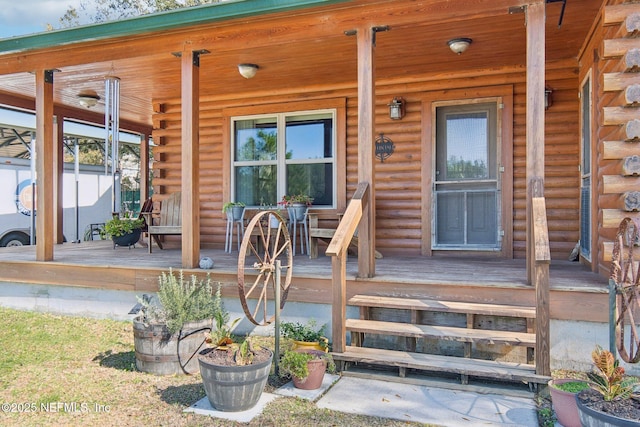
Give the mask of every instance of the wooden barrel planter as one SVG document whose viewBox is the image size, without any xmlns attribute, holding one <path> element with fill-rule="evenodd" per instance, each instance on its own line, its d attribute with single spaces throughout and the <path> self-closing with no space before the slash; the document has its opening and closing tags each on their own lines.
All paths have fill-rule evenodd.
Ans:
<svg viewBox="0 0 640 427">
<path fill-rule="evenodd" d="M 206 334 L 211 328 L 211 320 L 186 323 L 182 330 L 172 335 L 164 324 L 147 324 L 134 320 L 133 325 L 136 366 L 139 371 L 160 375 L 169 375 L 192 374 L 197 373 L 199 369 L 197 358 L 198 354 L 205 345 Z"/>
<path fill-rule="evenodd" d="M 231 365 L 223 365 L 214 363 L 207 357 L 207 353 L 216 350 L 212 349 L 207 349 L 202 351 L 199 358 L 201 375 L 206 394 L 211 406 L 217 410 L 225 412 L 236 412 L 248 410 L 255 406 L 259 400 L 266 385 L 271 368 L 273 353 L 270 349 L 264 349 L 270 353 L 267 360 L 243 366 Z"/>
</svg>

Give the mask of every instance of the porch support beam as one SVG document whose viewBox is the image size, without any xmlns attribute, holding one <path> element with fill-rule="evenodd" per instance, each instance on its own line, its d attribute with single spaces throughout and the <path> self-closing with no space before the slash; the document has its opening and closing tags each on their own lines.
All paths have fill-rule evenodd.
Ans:
<svg viewBox="0 0 640 427">
<path fill-rule="evenodd" d="M 526 235 L 527 283 L 532 285 L 532 275 L 534 262 L 533 238 L 531 226 L 532 222 L 532 198 L 531 183 L 535 180 L 544 183 L 544 126 L 545 112 L 544 108 L 545 72 L 545 1 L 538 1 L 527 6 L 526 17 L 527 60 L 526 77 L 526 91 L 527 95 L 526 112 L 526 178 L 527 186 Z"/>
<path fill-rule="evenodd" d="M 550 376 L 549 272 L 549 257 L 546 217 L 546 209 L 544 201 L 544 167 L 545 83 L 545 1 L 538 1 L 527 6 L 526 15 L 527 63 L 526 146 L 526 178 L 527 188 L 526 233 L 527 282 L 536 287 L 536 345 L 535 350 L 536 374 Z"/>
<path fill-rule="evenodd" d="M 358 86 L 358 183 L 369 183 L 369 202 L 364 212 L 358 228 L 358 276 L 365 278 L 375 277 L 375 189 L 374 180 L 375 172 L 374 168 L 375 148 L 374 144 L 375 124 L 375 45 L 376 29 L 369 27 L 357 29 L 357 64 Z"/>
<path fill-rule="evenodd" d="M 199 262 L 200 249 L 199 174 L 199 58 L 201 52 L 188 50 L 185 48 L 182 52 L 181 60 L 182 78 L 181 86 L 182 106 L 182 153 L 181 157 L 182 175 L 181 183 L 182 233 L 182 267 L 187 268 L 195 268 Z"/>
<path fill-rule="evenodd" d="M 35 71 L 36 89 L 36 139 L 35 150 L 32 149 L 32 155 L 35 151 L 37 180 L 36 193 L 36 229 L 37 233 L 36 248 L 36 261 L 53 261 L 54 227 L 54 207 L 55 203 L 54 190 L 54 166 L 55 162 L 54 151 L 53 77 L 55 70 L 47 69 L 39 69 Z"/>
<path fill-rule="evenodd" d="M 55 180 L 54 183 L 55 216 L 54 225 L 54 244 L 62 244 L 64 241 L 64 232 L 63 228 L 64 218 L 63 190 L 64 184 L 63 176 L 64 172 L 64 117 L 60 116 L 54 116 L 53 124 L 54 126 L 54 147 L 55 158 L 54 162 L 55 166 L 54 175 Z"/>
</svg>

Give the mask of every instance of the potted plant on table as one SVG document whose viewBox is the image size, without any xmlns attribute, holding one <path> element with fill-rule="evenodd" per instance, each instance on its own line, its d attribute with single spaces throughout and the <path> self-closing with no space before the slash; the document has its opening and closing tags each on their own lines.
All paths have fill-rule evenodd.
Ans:
<svg viewBox="0 0 640 427">
<path fill-rule="evenodd" d="M 239 202 L 225 202 L 222 208 L 222 212 L 226 214 L 228 218 L 231 217 L 233 221 L 237 221 L 242 220 L 244 212 L 245 207 L 246 207 L 245 203 Z"/>
<path fill-rule="evenodd" d="M 588 374 L 590 388 L 577 394 L 576 399 L 581 422 L 583 426 L 594 427 L 627 426 L 638 426 L 640 418 L 640 384 L 636 378 L 626 376 L 624 368 L 619 366 L 619 362 L 610 351 L 603 350 L 599 345 L 592 353 L 592 359 L 594 363 L 594 371 Z"/>
<path fill-rule="evenodd" d="M 114 244 L 114 250 L 116 246 L 133 246 L 139 239 L 144 222 L 144 218 L 136 218 L 115 216 L 104 224 L 104 232 L 106 236 L 111 238 Z"/>
<path fill-rule="evenodd" d="M 280 376 L 291 377 L 294 385 L 297 388 L 308 390 L 314 390 L 320 388 L 324 379 L 324 375 L 327 370 L 332 373 L 335 372 L 335 364 L 331 355 L 327 352 L 316 350 L 286 350 L 280 361 Z"/>
<path fill-rule="evenodd" d="M 159 279 L 158 299 L 146 296 L 139 301 L 140 310 L 133 321 L 135 355 L 137 368 L 141 371 L 160 375 L 191 374 L 198 372 L 197 354 L 205 344 L 206 333 L 211 330 L 211 325 L 217 309 L 215 300 L 212 296 L 212 286 L 209 277 L 205 280 L 199 280 L 193 275 L 190 280 L 185 280 L 182 270 L 176 278 L 171 268 L 167 274 L 163 272 Z"/>
<path fill-rule="evenodd" d="M 294 218 L 298 221 L 304 221 L 304 215 L 308 208 L 312 205 L 313 199 L 309 195 L 303 194 L 296 194 L 294 195 L 284 195 L 280 203 L 282 205 L 288 210 L 289 216 Z"/>
<path fill-rule="evenodd" d="M 305 324 L 297 322 L 281 322 L 280 327 L 282 336 L 293 341 L 293 349 L 313 349 L 328 352 L 328 340 L 324 335 L 324 329 L 326 325 L 319 327 L 314 319 L 311 319 Z"/>
</svg>

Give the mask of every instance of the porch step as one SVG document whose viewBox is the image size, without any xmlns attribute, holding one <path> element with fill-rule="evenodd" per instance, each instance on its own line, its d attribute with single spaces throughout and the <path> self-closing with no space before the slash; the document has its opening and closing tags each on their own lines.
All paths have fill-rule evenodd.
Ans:
<svg viewBox="0 0 640 427">
<path fill-rule="evenodd" d="M 513 381 L 537 384 L 545 384 L 552 378 L 536 374 L 535 367 L 531 365 L 508 362 L 483 360 L 392 350 L 347 346 L 344 353 L 332 353 L 333 358 L 337 361 L 355 363 L 361 363 L 396 367 L 400 368 L 402 377 L 405 369 L 414 369 L 433 372 L 442 372 L 507 381 Z"/>
<path fill-rule="evenodd" d="M 355 319 L 346 319 L 346 330 L 350 332 L 400 336 L 415 338 L 432 338 L 444 340 L 473 343 L 496 344 L 504 344 L 509 345 L 531 347 L 535 346 L 535 334 L 531 333 L 504 331 L 499 330 L 475 329 L 441 326 L 411 324 L 405 323 Z"/>
<path fill-rule="evenodd" d="M 345 319 L 345 330 L 351 333 L 351 346 L 343 353 L 335 353 L 334 357 L 339 361 L 369 364 L 399 368 L 399 377 L 405 377 L 407 368 L 426 371 L 443 372 L 460 375 L 462 385 L 468 385 L 469 377 L 480 377 L 512 381 L 523 381 L 530 384 L 546 383 L 550 378 L 536 374 L 533 355 L 536 344 L 535 323 L 536 312 L 534 307 L 491 304 L 371 295 L 356 295 L 348 300 L 348 305 L 360 307 L 360 319 Z M 506 347 L 518 346 L 527 348 L 522 354 L 522 363 L 472 358 L 476 344 Z M 447 356 L 417 352 L 418 339 L 455 342 L 463 343 L 463 355 Z M 382 339 L 381 347 L 388 347 L 388 341 L 380 336 L 404 337 L 406 341 L 403 351 L 374 348 Z M 455 326 L 450 326 L 452 318 L 448 313 L 453 313 L 457 316 L 466 316 L 466 321 L 458 319 Z M 425 312 L 446 313 L 446 315 L 426 315 Z M 403 321 L 388 321 L 387 315 L 392 319 L 403 318 Z M 370 334 L 378 336 L 368 343 Z M 375 308 L 391 310 L 375 312 Z M 395 314 L 395 310 L 409 314 Z"/>
<path fill-rule="evenodd" d="M 373 307 L 390 308 L 423 311 L 433 311 L 459 313 L 469 313 L 485 315 L 513 317 L 519 317 L 533 319 L 536 317 L 536 312 L 534 307 L 504 305 L 494 304 L 474 303 L 451 301 L 444 301 L 424 299 L 407 298 L 367 295 L 356 295 L 348 300 L 348 305 L 364 307 Z"/>
</svg>

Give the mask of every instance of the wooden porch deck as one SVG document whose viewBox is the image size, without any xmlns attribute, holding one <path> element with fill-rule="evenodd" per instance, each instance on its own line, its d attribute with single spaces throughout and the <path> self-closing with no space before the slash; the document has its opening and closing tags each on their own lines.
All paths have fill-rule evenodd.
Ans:
<svg viewBox="0 0 640 427">
<path fill-rule="evenodd" d="M 490 303 L 535 306 L 535 290 L 526 284 L 525 260 L 513 260 L 465 257 L 385 257 L 376 261 L 376 277 L 369 279 L 357 278 L 357 257 L 351 256 L 347 263 L 347 298 L 357 294 L 399 296 Z M 0 282 L 46 284 L 126 290 L 145 292 L 157 290 L 157 279 L 162 271 L 181 269 L 181 251 L 177 245 L 167 244 L 166 249 L 149 254 L 146 247 L 138 245 L 134 248 L 119 247 L 115 249 L 110 241 L 90 241 L 77 244 L 67 243 L 54 246 L 54 262 L 39 262 L 35 261 L 35 246 L 0 248 Z M 581 264 L 565 261 L 554 261 L 551 265 L 550 277 L 551 289 L 550 307 L 552 319 L 601 321 L 606 323 L 608 312 L 608 279 L 591 272 Z M 293 277 L 288 299 L 292 301 L 331 304 L 331 258 L 323 255 L 311 260 L 307 255 L 296 255 L 294 259 Z M 220 249 L 202 248 L 200 257 L 210 257 L 216 262 L 213 270 L 185 269 L 185 274 L 211 274 L 211 279 L 224 283 L 223 294 L 232 297 L 237 295 L 237 252 L 227 253 Z"/>
</svg>

